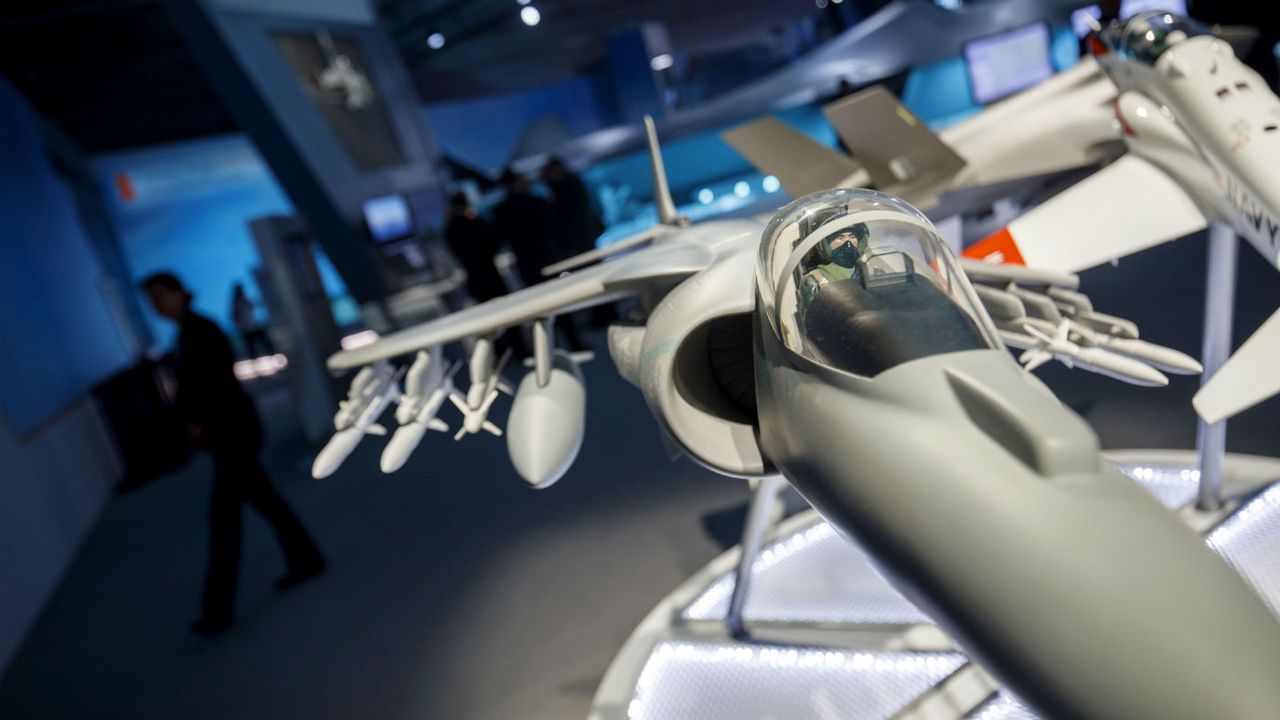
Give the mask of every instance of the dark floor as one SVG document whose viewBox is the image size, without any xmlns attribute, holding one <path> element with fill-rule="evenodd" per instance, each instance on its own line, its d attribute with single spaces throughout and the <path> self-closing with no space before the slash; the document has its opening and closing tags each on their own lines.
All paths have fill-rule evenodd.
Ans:
<svg viewBox="0 0 1280 720">
<path fill-rule="evenodd" d="M 556 487 L 530 491 L 511 473 L 502 441 L 485 435 L 456 444 L 436 434 L 398 475 L 378 474 L 376 438 L 356 453 L 339 473 L 323 482 L 308 479 L 308 451 L 290 420 L 287 393 L 269 392 L 262 402 L 273 432 L 268 457 L 280 484 L 328 551 L 331 573 L 283 597 L 269 588 L 282 563 L 263 523 L 249 522 L 240 600 L 241 625 L 213 642 L 194 639 L 184 628 L 195 612 L 204 557 L 207 468 L 202 462 L 112 503 L 0 686 L 0 718 L 188 719 L 347 718 L 411 719 L 581 718 L 612 655 L 655 602 L 721 549 L 703 528 L 704 515 L 722 527 L 726 511 L 745 502 L 742 484 L 717 477 L 684 460 L 669 464 L 641 397 L 603 359 L 585 368 L 589 390 L 588 440 L 574 469 Z M 1204 242 L 1192 238 L 1086 274 L 1084 281 L 1100 310 L 1139 319 L 1146 337 L 1198 355 Z M 1040 375 L 1094 424 L 1108 447 L 1191 447 L 1195 423 L 1189 404 L 1197 380 L 1181 377 L 1165 390 L 1142 389 L 1052 365 Z M 1280 277 L 1250 250 L 1242 250 L 1237 340 L 1243 340 L 1280 302 Z M 1248 412 L 1232 423 L 1231 449 L 1277 456 L 1278 399 Z"/>
<path fill-rule="evenodd" d="M 310 479 L 304 442 L 288 419 L 288 392 L 274 391 L 261 402 L 273 430 L 269 457 L 280 485 L 326 549 L 332 570 L 316 581 L 280 597 L 269 588 L 283 565 L 264 522 L 248 522 L 237 629 L 210 642 L 190 637 L 185 628 L 196 612 L 204 555 L 208 465 L 203 461 L 112 503 L 0 686 L 0 718 L 241 718 L 581 718 L 612 655 L 660 597 L 722 550 L 701 528 L 700 515 L 744 503 L 746 488 L 685 462 L 669 463 L 639 394 L 623 384 L 607 361 L 585 368 L 591 390 L 588 442 L 576 468 L 551 489 L 532 491 L 511 472 L 502 440 L 485 435 L 456 444 L 436 434 L 400 473 L 387 477 L 377 472 L 377 442 L 361 447 L 339 473 L 321 482 Z"/>
</svg>

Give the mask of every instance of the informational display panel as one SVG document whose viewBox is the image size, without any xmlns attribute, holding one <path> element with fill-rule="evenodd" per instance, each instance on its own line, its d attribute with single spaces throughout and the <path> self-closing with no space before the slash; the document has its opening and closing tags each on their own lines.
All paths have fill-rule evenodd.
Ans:
<svg viewBox="0 0 1280 720">
<path fill-rule="evenodd" d="M 396 194 L 368 199 L 363 203 L 362 210 L 366 225 L 372 239 L 379 245 L 403 239 L 413 234 L 413 219 L 407 202 L 404 196 Z"/>
<path fill-rule="evenodd" d="M 1051 34 L 1047 24 L 1036 23 L 999 34 L 971 41 L 965 45 L 963 54 L 968 68 L 974 99 L 977 103 L 986 104 L 1023 90 L 1048 78 L 1054 74 L 1051 57 Z"/>
</svg>

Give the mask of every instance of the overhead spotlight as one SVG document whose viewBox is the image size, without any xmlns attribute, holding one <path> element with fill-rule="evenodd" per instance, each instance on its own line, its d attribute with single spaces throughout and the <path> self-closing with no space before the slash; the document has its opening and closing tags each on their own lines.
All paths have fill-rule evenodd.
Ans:
<svg viewBox="0 0 1280 720">
<path fill-rule="evenodd" d="M 429 35 L 426 42 L 429 48 L 434 49 L 441 49 L 445 44 L 445 39 L 444 35 L 438 32 L 436 32 Z"/>
<path fill-rule="evenodd" d="M 530 0 L 517 0 L 518 4 L 522 6 L 526 6 L 527 5 L 532 1 Z"/>
<path fill-rule="evenodd" d="M 818 9 L 825 9 L 828 5 L 828 0 L 815 0 L 815 4 Z"/>
<path fill-rule="evenodd" d="M 762 189 L 767 193 L 773 193 L 779 191 L 781 188 L 780 180 L 774 175 L 768 175 L 763 178 L 762 183 Z"/>
<path fill-rule="evenodd" d="M 531 5 L 524 6 L 520 13 L 521 20 L 528 26 L 537 26 L 541 18 L 540 13 L 537 8 Z"/>
<path fill-rule="evenodd" d="M 654 72 L 666 70 L 674 65 L 674 59 L 672 55 L 665 53 L 653 57 L 650 62 L 651 68 Z"/>
<path fill-rule="evenodd" d="M 842 0 L 831 0 L 831 3 L 834 4 L 840 4 L 844 1 Z"/>
<path fill-rule="evenodd" d="M 733 186 L 733 191 L 736 196 L 740 198 L 746 198 L 750 193 L 750 185 L 745 181 L 739 181 Z"/>
<path fill-rule="evenodd" d="M 709 205 L 715 200 L 715 193 L 709 188 L 703 188 L 698 191 L 696 198 L 697 197 L 698 202 L 704 205 Z"/>
</svg>

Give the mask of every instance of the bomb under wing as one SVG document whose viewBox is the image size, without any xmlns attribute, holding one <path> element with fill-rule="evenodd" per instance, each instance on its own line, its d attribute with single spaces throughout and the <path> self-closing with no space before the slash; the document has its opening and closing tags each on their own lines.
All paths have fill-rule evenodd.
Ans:
<svg viewBox="0 0 1280 720">
<path fill-rule="evenodd" d="M 548 487 L 562 477 L 576 458 L 582 444 L 585 427 L 585 389 L 581 374 L 574 360 L 565 351 L 555 351 L 544 374 L 537 371 L 528 373 L 517 388 L 507 424 L 507 439 L 509 456 L 517 472 L 527 483 L 536 488 Z"/>
<path fill-rule="evenodd" d="M 380 469 L 385 473 L 391 473 L 400 469 L 419 445 L 428 430 L 448 432 L 448 424 L 436 417 L 453 388 L 452 378 L 460 366 L 456 363 L 446 370 L 441 348 L 437 346 L 428 351 L 419 351 L 405 378 L 405 390 L 396 411 L 396 419 L 400 425 L 390 439 L 380 458 Z"/>
<path fill-rule="evenodd" d="M 336 433 L 317 454 L 312 467 L 312 476 L 317 479 L 323 479 L 333 474 L 352 453 L 366 434 L 385 435 L 388 431 L 376 422 L 389 405 L 399 397 L 398 383 L 402 372 L 392 370 L 389 365 L 379 364 L 370 375 L 361 373 L 354 379 L 347 400 L 343 402 L 335 418 Z"/>
</svg>

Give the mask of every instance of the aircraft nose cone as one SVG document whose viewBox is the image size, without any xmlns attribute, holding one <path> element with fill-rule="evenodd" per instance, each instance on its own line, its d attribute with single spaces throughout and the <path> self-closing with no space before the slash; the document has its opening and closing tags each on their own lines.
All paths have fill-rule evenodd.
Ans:
<svg viewBox="0 0 1280 720">
<path fill-rule="evenodd" d="M 556 482 L 569 468 L 579 452 L 584 435 L 585 392 L 582 381 L 568 359 L 558 355 L 547 386 L 538 388 L 535 373 L 528 374 L 520 383 L 508 420 L 507 435 L 509 456 L 518 474 L 534 488 L 545 488 Z"/>
</svg>

